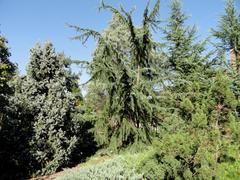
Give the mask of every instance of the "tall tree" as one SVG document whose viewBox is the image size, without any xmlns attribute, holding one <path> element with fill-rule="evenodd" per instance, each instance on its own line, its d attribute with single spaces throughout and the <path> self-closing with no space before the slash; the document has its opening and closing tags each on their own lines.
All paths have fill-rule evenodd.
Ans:
<svg viewBox="0 0 240 180">
<path fill-rule="evenodd" d="M 185 14 L 182 10 L 181 4 L 181 0 L 172 0 L 170 8 L 170 17 L 168 18 L 166 26 L 163 32 L 165 36 L 167 52 L 168 55 L 169 67 L 179 73 L 186 75 L 192 71 L 194 71 L 196 65 L 202 61 L 201 53 L 204 51 L 204 42 L 196 42 L 196 30 L 195 26 L 191 27 L 186 25 L 187 16 Z"/>
<path fill-rule="evenodd" d="M 104 9 L 108 9 L 113 13 L 115 18 L 121 26 L 124 31 L 120 30 L 122 34 L 126 34 L 129 42 L 121 45 L 124 40 L 120 40 L 118 36 L 107 38 L 99 33 L 92 30 L 71 26 L 81 33 L 81 35 L 74 38 L 84 41 L 90 36 L 92 36 L 98 40 L 98 49 L 94 58 L 90 65 L 93 79 L 106 85 L 107 98 L 105 113 L 96 122 L 96 140 L 99 140 L 100 144 L 110 145 L 116 148 L 121 147 L 134 142 L 143 141 L 148 142 L 150 139 L 150 126 L 152 126 L 156 117 L 154 113 L 156 107 L 152 85 L 151 62 L 152 58 L 151 53 L 153 50 L 153 41 L 152 43 L 150 28 L 158 25 L 157 17 L 159 9 L 159 1 L 157 1 L 152 11 L 149 13 L 149 3 L 144 11 L 142 25 L 140 28 L 136 28 L 133 23 L 131 13 L 127 12 L 122 9 L 120 11 L 110 6 L 103 3 L 101 7 Z"/>
<path fill-rule="evenodd" d="M 165 28 L 167 51 L 167 62 L 166 67 L 170 73 L 169 77 L 166 81 L 166 86 L 161 89 L 159 94 L 160 106 L 165 106 L 168 113 L 164 114 L 164 120 L 159 126 L 160 138 L 152 145 L 157 147 L 154 154 L 151 152 L 148 160 L 143 161 L 143 170 L 147 171 L 146 176 L 149 179 L 207 179 L 218 178 L 221 173 L 225 176 L 233 177 L 237 175 L 237 165 L 239 162 L 239 156 L 235 154 L 239 146 L 234 139 L 238 136 L 236 132 L 239 127 L 238 119 L 236 111 L 237 99 L 233 91 L 232 80 L 227 76 L 226 69 L 224 72 L 224 66 L 219 66 L 218 61 L 222 59 L 222 53 L 212 61 L 210 54 L 205 54 L 205 42 L 196 42 L 194 28 L 185 27 L 186 16 L 182 13 L 180 1 L 173 0 L 171 4 L 171 12 L 167 27 Z M 230 176 L 231 172 L 235 175 Z"/>
<path fill-rule="evenodd" d="M 183 13 L 180 0 L 172 0 L 171 3 L 170 16 L 168 19 L 166 27 L 163 31 L 165 36 L 166 52 L 167 59 L 166 64 L 166 69 L 168 69 L 168 75 L 167 85 L 163 94 L 171 92 L 172 93 L 168 94 L 169 98 L 166 106 L 170 106 L 172 111 L 176 111 L 182 115 L 184 119 L 191 119 L 191 113 L 187 113 L 186 109 L 194 109 L 192 103 L 197 101 L 197 99 L 204 95 L 204 91 L 208 90 L 211 76 L 214 76 L 214 71 L 212 67 L 216 62 L 210 59 L 212 53 L 206 53 L 205 45 L 207 41 L 197 41 L 196 36 L 196 29 L 194 26 L 192 27 L 186 25 L 187 16 Z"/>
<path fill-rule="evenodd" d="M 51 43 L 47 43 L 43 48 L 39 45 L 31 50 L 30 62 L 28 68 L 27 75 L 22 77 L 18 75 L 9 83 L 14 92 L 9 98 L 9 103 L 7 107 L 7 116 L 1 134 L 1 138 L 5 141 L 1 141 L 4 151 L 2 161 L 4 165 L 1 169 L 5 172 L 2 177 L 12 179 L 23 179 L 27 178 L 33 174 L 48 174 L 55 171 L 65 165 L 71 163 L 77 163 L 89 154 L 86 150 L 91 142 L 89 138 L 89 134 L 82 130 L 87 130 L 86 126 L 83 122 L 79 112 L 79 103 L 83 100 L 78 85 L 78 77 L 70 71 L 70 60 L 62 54 L 57 54 L 53 48 Z M 82 139 L 90 141 L 84 144 Z M 77 146 L 79 148 L 72 148 Z"/>
<path fill-rule="evenodd" d="M 0 103 L 0 131 L 5 122 L 6 111 L 6 107 L 8 104 L 8 98 L 7 96 L 11 94 L 11 89 L 8 84 L 9 80 L 13 77 L 15 71 L 15 67 L 13 63 L 9 60 L 10 55 L 9 49 L 7 45 L 8 41 L 2 36 L 0 36 Z"/>
<path fill-rule="evenodd" d="M 130 45 L 129 38 L 130 36 L 127 30 L 127 26 L 122 21 L 118 14 L 113 14 L 113 16 L 109 24 L 108 28 L 106 28 L 102 34 L 103 37 L 107 43 L 114 47 L 113 48 L 118 50 L 118 56 L 124 59 L 124 63 L 129 65 Z M 97 114 L 101 113 L 104 109 L 106 102 L 109 97 L 107 91 L 107 87 L 106 83 L 103 82 L 98 80 L 94 80 L 94 83 L 93 81 L 88 84 L 86 98 L 88 106 L 92 106 L 92 111 L 96 112 Z M 99 44 L 96 49 L 94 53 L 94 59 L 101 59 L 104 54 L 104 47 Z M 94 67 L 90 68 L 90 74 L 94 76 L 94 72 L 95 68 Z"/>
<path fill-rule="evenodd" d="M 7 45 L 8 41 L 2 36 L 0 36 L 0 101 L 2 102 L 0 106 L 0 112 L 4 111 L 3 110 L 4 102 L 6 99 L 4 100 L 4 95 L 8 94 L 10 91 L 9 87 L 7 83 L 14 74 L 15 68 L 14 64 L 11 62 L 10 62 L 9 58 L 11 54 L 10 55 L 9 49 Z M 1 120 L 1 116 L 0 114 L 0 118 Z"/>
<path fill-rule="evenodd" d="M 22 176 L 20 175 L 25 173 L 25 167 L 21 168 L 23 158 L 19 156 L 25 149 L 20 147 L 25 147 L 25 142 L 21 141 L 21 143 L 17 140 L 21 139 L 24 133 L 21 132 L 22 128 L 17 121 L 12 119 L 11 116 L 15 109 L 13 108 L 11 99 L 14 93 L 14 88 L 9 84 L 14 78 L 16 67 L 13 63 L 9 60 L 10 54 L 8 46 L 8 42 L 4 36 L 0 36 L 0 163 L 0 171 L 2 172 L 0 175 L 0 179 L 5 179 L 18 178 Z M 23 128 L 27 129 L 27 126 Z"/>
<path fill-rule="evenodd" d="M 27 71 L 27 75 L 22 84 L 22 94 L 24 94 L 28 109 L 33 113 L 33 136 L 30 144 L 33 155 L 39 165 L 40 171 L 37 173 L 48 174 L 57 170 L 61 167 L 69 162 L 72 151 L 73 151 L 77 141 L 75 134 L 74 124 L 71 116 L 75 109 L 76 98 L 72 92 L 73 85 L 72 81 L 69 77 L 69 73 L 65 66 L 65 56 L 56 53 L 51 43 L 46 43 L 43 47 L 38 44 L 35 48 L 31 49 L 30 60 Z"/>
<path fill-rule="evenodd" d="M 213 35 L 222 41 L 221 45 L 225 50 L 230 51 L 231 58 L 230 60 L 233 67 L 233 69 L 238 70 L 236 71 L 240 72 L 240 26 L 240 15 L 235 6 L 235 0 L 227 0 L 225 11 L 225 15 L 222 16 L 219 22 L 219 25 L 217 30 L 213 30 Z"/>
<path fill-rule="evenodd" d="M 239 101 L 240 93 L 240 42 L 240 15 L 235 5 L 235 0 L 228 0 L 226 4 L 225 10 L 225 14 L 221 17 L 217 30 L 213 30 L 213 35 L 219 39 L 221 40 L 220 48 L 222 48 L 226 51 L 230 51 L 230 62 L 233 70 L 235 70 L 230 74 L 231 73 L 228 74 L 232 77 L 233 83 L 233 87 L 235 94 L 238 98 L 238 114 L 240 114 L 240 99 Z"/>
</svg>

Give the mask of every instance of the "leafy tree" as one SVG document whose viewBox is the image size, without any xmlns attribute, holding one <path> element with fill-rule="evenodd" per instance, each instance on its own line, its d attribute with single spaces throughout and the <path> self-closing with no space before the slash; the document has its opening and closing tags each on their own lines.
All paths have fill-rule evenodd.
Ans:
<svg viewBox="0 0 240 180">
<path fill-rule="evenodd" d="M 0 170 L 1 172 L 0 179 L 20 179 L 29 175 L 31 156 L 29 146 L 29 140 L 31 136 L 31 123 L 28 121 L 33 117 L 29 114 L 30 112 L 25 109 L 23 104 L 17 102 L 15 98 L 14 99 L 15 94 L 18 90 L 12 85 L 12 81 L 22 80 L 15 74 L 16 67 L 9 59 L 10 55 L 11 55 L 7 46 L 7 40 L 2 36 L 0 36 L 0 103 L 0 148 Z M 24 116 L 20 116 L 20 114 L 24 114 Z"/>
<path fill-rule="evenodd" d="M 33 125 L 32 121 L 33 117 L 32 111 L 28 107 L 28 102 L 26 98 L 24 90 L 22 88 L 23 78 L 17 75 L 9 84 L 13 92 L 8 98 L 8 104 L 6 107 L 6 114 L 2 129 L 1 130 L 1 146 L 4 150 L 4 152 L 1 152 L 2 157 L 1 158 L 1 162 L 3 162 L 1 169 L 2 175 L 0 179 L 24 179 L 32 175 L 33 169 L 35 162 L 33 156 L 32 158 L 31 149 L 29 143 L 31 139 L 33 132 L 32 133 Z"/>
<path fill-rule="evenodd" d="M 11 92 L 9 87 L 7 83 L 11 79 L 14 74 L 15 70 L 15 67 L 13 63 L 11 62 L 10 62 L 9 58 L 11 54 L 10 55 L 9 49 L 7 46 L 8 41 L 2 36 L 0 36 L 0 99 L 1 103 L 0 108 L 0 123 L 3 116 L 3 114 L 2 113 L 5 105 L 7 104 L 5 96 L 6 95 L 10 92 Z M 1 128 L 1 124 L 0 126 Z"/>
</svg>

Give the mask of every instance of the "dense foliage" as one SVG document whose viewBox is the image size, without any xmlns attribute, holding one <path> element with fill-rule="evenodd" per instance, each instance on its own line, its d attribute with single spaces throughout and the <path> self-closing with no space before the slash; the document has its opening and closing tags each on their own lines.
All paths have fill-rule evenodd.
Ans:
<svg viewBox="0 0 240 180">
<path fill-rule="evenodd" d="M 154 110 L 156 105 L 153 92 L 151 88 L 153 77 L 151 66 L 153 62 L 151 54 L 154 47 L 152 43 L 150 29 L 151 26 L 155 27 L 157 22 L 156 18 L 158 14 L 159 6 L 159 2 L 157 2 L 152 12 L 149 12 L 148 5 L 144 12 L 142 26 L 137 28 L 134 25 L 131 15 L 123 10 L 119 11 L 116 9 L 103 3 L 101 8 L 108 9 L 113 12 L 114 16 L 113 21 L 108 29 L 102 35 L 99 33 L 92 30 L 79 28 L 80 27 L 73 26 L 78 32 L 83 33 L 79 36 L 75 37 L 75 39 L 79 39 L 84 41 L 91 35 L 98 39 L 98 46 L 95 52 L 94 58 L 90 65 L 92 80 L 98 83 L 103 84 L 106 95 L 106 105 L 102 113 L 96 122 L 95 129 L 96 141 L 103 145 L 110 145 L 110 147 L 117 148 L 122 147 L 137 141 L 142 141 L 146 142 L 150 141 L 150 126 L 154 124 L 155 118 Z M 127 39 L 119 39 L 118 36 L 122 35 L 118 32 L 122 32 Z"/>
<path fill-rule="evenodd" d="M 182 10 L 180 0 L 171 0 L 169 19 L 162 22 L 159 18 L 160 1 L 157 0 L 151 10 L 149 2 L 143 12 L 142 22 L 139 26 L 135 25 L 132 15 L 133 11 L 127 12 L 123 8 L 117 9 L 102 2 L 100 9 L 110 11 L 113 17 L 107 28 L 101 33 L 94 30 L 71 25 L 79 34 L 72 38 L 85 43 L 91 36 L 98 42 L 91 61 L 73 61 L 62 53 L 56 53 L 52 44 L 48 42 L 43 45 L 37 44 L 30 52 L 30 58 L 26 75 L 21 76 L 15 72 L 16 68 L 14 64 L 9 61 L 10 54 L 5 37 L 0 36 L 0 170 L 0 179 L 22 179 L 30 176 L 50 174 L 60 170 L 64 167 L 83 161 L 86 156 L 96 152 L 97 148 L 101 149 L 100 153 L 110 155 L 111 160 L 78 170 L 68 170 L 61 179 L 238 179 L 239 175 L 240 155 L 239 156 L 240 120 L 239 116 L 240 110 L 240 76 L 239 72 L 240 56 L 240 15 L 232 0 L 227 0 L 225 14 L 221 17 L 217 30 L 212 30 L 213 36 L 219 40 L 211 51 L 206 48 L 211 43 L 207 40 L 199 40 L 195 26 L 187 26 L 187 16 Z M 83 63 L 88 69 L 91 79 L 86 85 L 86 95 L 82 97 L 78 74 L 73 73 L 70 68 L 72 63 Z M 153 37 L 153 32 L 163 38 L 158 43 Z M 230 54 L 230 63 L 226 60 L 225 53 Z"/>
<path fill-rule="evenodd" d="M 125 179 L 134 180 L 139 180 L 143 178 L 143 174 L 137 173 L 136 172 L 128 163 L 125 158 L 120 156 L 115 158 L 111 160 L 107 160 L 104 162 L 89 167 L 85 167 L 80 170 L 81 171 L 66 170 L 66 172 L 64 176 L 57 178 L 59 180 L 63 180 L 82 179 L 90 179 L 94 180 L 115 179 L 121 180 Z"/>
</svg>

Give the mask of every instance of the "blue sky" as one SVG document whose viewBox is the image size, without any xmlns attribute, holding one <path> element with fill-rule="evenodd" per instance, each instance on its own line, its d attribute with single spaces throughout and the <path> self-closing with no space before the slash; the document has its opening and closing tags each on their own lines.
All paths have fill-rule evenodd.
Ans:
<svg viewBox="0 0 240 180">
<path fill-rule="evenodd" d="M 111 19 L 111 13 L 104 11 L 98 11 L 99 0 L 18 0 L 0 0 L 0 5 L 1 9 L 0 14 L 0 32 L 8 39 L 11 53 L 12 54 L 11 59 L 13 62 L 17 63 L 21 74 L 24 75 L 29 56 L 29 49 L 33 47 L 38 42 L 52 41 L 57 51 L 63 52 L 74 59 L 90 59 L 96 44 L 92 39 L 86 45 L 86 47 L 82 46 L 80 42 L 71 40 L 69 38 L 77 34 L 74 31 L 66 26 L 66 23 L 94 29 L 100 31 L 107 27 L 108 23 Z M 182 0 L 183 5 L 183 9 L 189 17 L 188 23 L 197 25 L 199 32 L 201 39 L 210 35 L 210 28 L 216 27 L 218 19 L 224 11 L 224 0 Z M 147 1 L 148 0 L 105 0 L 105 2 L 115 6 L 123 5 L 127 9 L 131 9 L 132 7 L 136 7 L 134 18 L 136 24 L 139 24 L 141 19 L 141 15 Z M 160 18 L 164 20 L 167 16 L 169 11 L 169 0 L 162 0 L 161 3 Z M 88 78 L 84 72 L 82 79 L 83 82 Z M 155 35 L 156 39 L 160 40 L 160 36 Z M 151 0 L 151 4 L 152 6 L 156 0 Z"/>
</svg>

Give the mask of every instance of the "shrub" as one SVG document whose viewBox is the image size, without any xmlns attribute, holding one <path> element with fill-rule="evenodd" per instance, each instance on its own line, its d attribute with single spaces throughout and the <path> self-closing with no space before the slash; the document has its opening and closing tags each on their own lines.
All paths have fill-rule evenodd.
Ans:
<svg viewBox="0 0 240 180">
<path fill-rule="evenodd" d="M 143 178 L 142 174 L 140 174 L 136 173 L 134 169 L 129 167 L 126 160 L 124 160 L 124 158 L 120 156 L 111 160 L 108 160 L 102 163 L 92 166 L 83 168 L 76 171 L 77 170 L 68 170 L 66 171 L 64 176 L 58 178 L 57 180 L 76 180 L 80 179 L 89 180 L 116 180 L 126 179 L 135 180 L 139 180 Z"/>
</svg>

